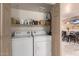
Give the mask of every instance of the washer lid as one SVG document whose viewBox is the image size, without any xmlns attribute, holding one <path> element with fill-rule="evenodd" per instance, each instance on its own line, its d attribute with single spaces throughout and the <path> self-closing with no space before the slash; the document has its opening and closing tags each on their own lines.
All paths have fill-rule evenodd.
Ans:
<svg viewBox="0 0 79 59">
<path fill-rule="evenodd" d="M 22 36 L 20 37 L 25 36 L 31 36 L 31 32 L 29 31 L 18 31 L 16 32 L 15 32 L 14 36 Z"/>
<path fill-rule="evenodd" d="M 19 36 L 16 36 L 11 39 L 33 39 L 33 37 L 31 36 L 21 36 L 23 37 Z"/>
</svg>

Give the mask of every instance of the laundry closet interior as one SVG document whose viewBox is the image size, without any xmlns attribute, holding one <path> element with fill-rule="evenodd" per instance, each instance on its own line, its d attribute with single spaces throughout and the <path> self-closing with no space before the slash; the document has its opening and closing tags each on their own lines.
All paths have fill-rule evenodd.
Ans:
<svg viewBox="0 0 79 59">
<path fill-rule="evenodd" d="M 59 46 L 56 46 L 60 44 L 56 42 L 60 41 L 58 40 L 59 38 L 60 33 L 58 32 L 59 26 L 60 24 L 58 23 L 59 19 L 58 21 L 59 17 L 58 19 L 59 15 L 58 17 L 59 10 L 58 12 L 59 5 L 47 3 L 12 3 L 8 4 L 10 3 L 6 4 L 8 3 L 4 4 L 6 3 L 2 4 L 2 16 L 3 14 L 2 18 L 3 18 L 2 24 L 3 24 L 2 30 L 1 34 L 2 32 L 2 37 L 1 37 L 2 42 L 1 55 L 5 55 L 18 56 L 52 56 L 53 54 L 56 55 L 58 54 L 59 56 L 59 51 L 57 50 L 60 50 Z M 53 8 L 54 6 L 54 10 L 53 12 Z M 59 35 L 58 36 L 58 37 L 55 36 Z M 57 20 L 52 20 L 55 19 Z M 53 39 L 54 37 L 54 41 Z M 53 17 L 54 16 L 56 17 Z"/>
</svg>

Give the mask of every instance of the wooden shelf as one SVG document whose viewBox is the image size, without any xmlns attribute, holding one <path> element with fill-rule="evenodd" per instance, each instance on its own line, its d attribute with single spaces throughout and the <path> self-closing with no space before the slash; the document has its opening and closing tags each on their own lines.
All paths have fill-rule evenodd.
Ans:
<svg viewBox="0 0 79 59">
<path fill-rule="evenodd" d="M 43 26 L 41 27 L 47 27 L 51 25 L 28 25 L 16 24 L 12 24 L 12 27 L 37 27 L 35 26 L 39 27 Z"/>
</svg>

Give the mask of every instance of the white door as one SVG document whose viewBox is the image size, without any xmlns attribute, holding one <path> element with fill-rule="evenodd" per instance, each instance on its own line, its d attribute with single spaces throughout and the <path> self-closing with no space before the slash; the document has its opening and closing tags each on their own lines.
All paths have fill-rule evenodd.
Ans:
<svg viewBox="0 0 79 59">
<path fill-rule="evenodd" d="M 43 37 L 39 37 L 35 38 L 35 40 L 34 44 L 35 42 L 34 47 L 34 55 L 37 56 L 51 56 L 51 38 L 49 37 L 43 36 L 45 37 L 41 36 Z"/>
<path fill-rule="evenodd" d="M 33 56 L 33 41 L 32 37 L 28 37 L 24 38 L 18 38 L 12 39 L 12 55 L 15 56 Z"/>
</svg>

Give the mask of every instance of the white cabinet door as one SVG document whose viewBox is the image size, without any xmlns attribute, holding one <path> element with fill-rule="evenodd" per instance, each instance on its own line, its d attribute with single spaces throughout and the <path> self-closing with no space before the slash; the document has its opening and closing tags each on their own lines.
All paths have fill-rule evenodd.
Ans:
<svg viewBox="0 0 79 59">
<path fill-rule="evenodd" d="M 34 39 L 30 38 L 21 38 L 23 39 L 19 38 L 21 39 L 12 39 L 12 55 L 15 56 L 33 56 L 33 41 L 32 40 Z"/>
</svg>

